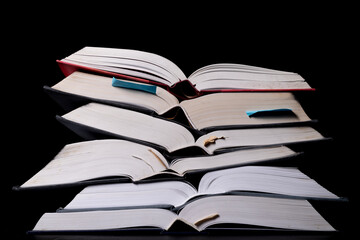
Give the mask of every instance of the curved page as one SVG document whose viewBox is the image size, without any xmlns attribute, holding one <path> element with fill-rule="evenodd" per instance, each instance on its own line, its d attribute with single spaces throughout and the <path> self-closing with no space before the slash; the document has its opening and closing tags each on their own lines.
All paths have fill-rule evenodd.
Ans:
<svg viewBox="0 0 360 240">
<path fill-rule="evenodd" d="M 69 60 L 74 62 L 73 58 L 78 62 L 80 57 L 84 64 L 88 64 L 90 60 L 90 63 L 100 69 L 102 66 L 107 67 L 114 67 L 113 71 L 116 72 L 123 73 L 121 69 L 116 70 L 117 67 L 122 67 L 125 69 L 134 70 L 132 75 L 143 72 L 148 73 L 151 75 L 157 75 L 164 80 L 164 83 L 171 85 L 181 80 L 185 80 L 186 77 L 179 67 L 169 60 L 156 54 L 141 51 L 126 49 L 105 48 L 95 47 L 86 47 L 64 59 L 65 61 Z M 100 58 L 97 61 L 95 57 Z"/>
<path fill-rule="evenodd" d="M 285 167 L 255 166 L 244 166 L 235 168 L 222 170 L 206 173 L 201 180 L 199 186 L 199 193 L 208 194 L 215 194 L 238 191 L 265 192 L 284 195 L 309 198 L 339 199 L 336 195 L 330 192 L 320 185 L 315 181 L 295 168 Z"/>
<path fill-rule="evenodd" d="M 269 124 L 296 123 L 310 121 L 310 119 L 306 114 L 301 106 L 292 93 L 216 93 L 202 96 L 198 98 L 181 102 L 181 106 L 195 129 L 202 129 L 211 127 L 230 126 L 239 125 L 237 126 L 260 125 Z M 256 111 L 278 109 L 284 109 L 284 108 L 292 110 L 293 115 L 281 115 L 271 114 L 261 117 L 249 117 L 246 111 Z"/>
<path fill-rule="evenodd" d="M 167 165 L 166 159 L 156 150 L 139 144 L 121 140 L 94 140 L 66 145 L 45 167 L 21 186 L 20 188 L 45 186 L 61 184 L 69 184 L 99 178 L 115 176 L 123 176 L 128 177 L 134 180 L 138 180 L 150 176 L 166 169 Z M 156 153 L 157 157 L 153 154 Z"/>
<path fill-rule="evenodd" d="M 127 210 L 107 211 L 70 212 L 68 213 L 45 213 L 37 223 L 33 230 L 36 231 L 80 231 L 99 230 L 122 229 L 137 227 L 156 227 L 164 229 L 168 229 L 177 218 L 176 214 L 164 209 L 131 209 Z"/>
<path fill-rule="evenodd" d="M 142 107 L 154 111 L 158 114 L 162 114 L 179 104 L 178 100 L 171 94 L 167 91 L 160 87 L 156 87 L 156 94 L 151 94 L 143 91 L 121 88 L 112 86 L 112 78 L 81 72 L 75 72 L 70 75 L 52 87 L 52 88 L 60 91 L 94 99 L 105 100 L 129 104 Z M 141 85 L 150 86 L 150 85 L 143 83 L 135 83 Z"/>
<path fill-rule="evenodd" d="M 199 199 L 188 204 L 183 208 L 179 214 L 180 218 L 189 223 L 197 223 L 197 229 L 201 231 L 214 224 L 227 223 L 233 223 L 244 224 L 268 227 L 286 229 L 317 231 L 334 231 L 334 228 L 312 207 L 310 203 L 305 200 L 288 199 L 264 197 L 242 196 L 233 196 L 215 196 Z M 202 221 L 209 216 L 216 216 L 208 219 L 208 221 Z"/>
<path fill-rule="evenodd" d="M 279 159 L 292 157 L 298 154 L 288 148 L 284 146 L 278 146 L 275 147 L 247 149 L 214 155 L 199 157 L 193 157 L 179 158 L 175 160 L 170 164 L 170 168 L 178 173 L 183 174 L 193 171 L 202 170 L 209 170 L 219 168 L 223 168 L 248 164 Z"/>
<path fill-rule="evenodd" d="M 206 66 L 193 73 L 189 78 L 194 85 L 195 83 L 198 90 L 234 89 L 252 89 L 256 90 L 263 89 L 310 89 L 310 87 L 299 74 L 291 72 L 280 71 L 269 69 L 238 64 L 215 64 Z"/>
<path fill-rule="evenodd" d="M 186 147 L 194 145 L 195 140 L 191 133 L 185 128 L 178 124 L 133 111 L 95 103 L 90 103 L 74 110 L 62 116 L 65 119 L 78 123 L 115 134 L 156 144 L 165 148 L 170 152 Z"/>
<path fill-rule="evenodd" d="M 197 193 L 196 189 L 192 187 L 189 183 L 181 181 L 162 181 L 164 182 L 142 183 L 139 184 L 129 183 L 112 184 L 89 186 L 87 187 L 78 194 L 64 209 L 69 210 L 98 209 L 103 209 L 127 207 L 142 207 L 160 205 L 172 206 L 176 207 L 183 204 Z"/>
<path fill-rule="evenodd" d="M 313 128 L 306 126 L 300 127 L 287 127 L 265 128 L 244 129 L 228 130 L 217 131 L 211 132 L 198 138 L 196 142 L 196 145 L 204 149 L 207 153 L 211 154 L 218 150 L 236 147 L 254 147 L 258 146 L 281 145 L 286 144 L 320 140 L 325 138 Z"/>
</svg>

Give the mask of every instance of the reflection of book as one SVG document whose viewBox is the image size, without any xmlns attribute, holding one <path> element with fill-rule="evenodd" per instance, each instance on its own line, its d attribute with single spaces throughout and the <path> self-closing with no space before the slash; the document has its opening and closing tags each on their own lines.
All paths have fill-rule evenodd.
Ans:
<svg viewBox="0 0 360 240">
<path fill-rule="evenodd" d="M 122 140 L 96 140 L 70 144 L 65 146 L 55 157 L 51 162 L 19 188 L 20 189 L 39 187 L 48 187 L 60 185 L 87 185 L 102 182 L 112 182 L 124 178 L 127 180 L 137 181 L 152 177 L 160 176 L 178 176 L 183 177 L 185 174 L 193 172 L 207 172 L 213 170 L 258 163 L 257 164 L 280 160 L 284 160 L 296 156 L 297 154 L 285 146 L 264 148 L 249 149 L 209 156 L 190 157 L 173 159 L 172 161 L 167 159 L 155 149 L 139 144 Z"/>
<path fill-rule="evenodd" d="M 184 113 L 191 126 L 196 129 L 219 128 L 225 128 L 231 126 L 246 126 L 278 124 L 308 122 L 310 119 L 306 114 L 292 93 L 285 92 L 271 93 L 217 93 L 205 95 L 194 99 L 186 100 L 179 102 L 172 94 L 165 90 L 156 86 L 142 83 L 134 83 L 129 81 L 113 79 L 111 77 L 107 77 L 80 72 L 74 72 L 63 80 L 52 87 L 45 87 L 45 89 L 50 95 L 54 99 L 68 111 L 72 110 L 86 103 L 93 102 L 104 103 L 147 113 L 153 113 L 168 117 L 176 117 L 176 114 L 180 108 Z M 248 115 L 249 112 L 256 112 L 257 114 Z M 285 109 L 289 111 L 277 111 Z"/>
<path fill-rule="evenodd" d="M 90 103 L 74 110 L 58 118 L 62 123 L 86 139 L 95 139 L 99 137 L 114 137 L 139 142 L 171 153 L 183 149 L 194 147 L 202 150 L 209 154 L 213 154 L 214 152 L 236 147 L 249 147 L 286 144 L 321 140 L 325 139 L 322 135 L 314 129 L 308 126 L 292 127 L 258 128 L 244 129 L 222 130 L 215 131 L 205 134 L 198 131 L 192 131 L 177 123 L 133 111 L 95 103 Z"/>
<path fill-rule="evenodd" d="M 49 213 L 45 213 L 37 223 L 33 230 L 34 232 L 59 231 L 84 231 L 125 230 L 148 227 L 171 231 L 171 227 L 175 226 L 177 222 L 181 222 L 190 229 L 201 231 L 215 227 L 220 225 L 222 229 L 226 229 L 226 224 L 230 224 L 231 227 L 252 226 L 258 228 L 262 227 L 267 230 L 277 230 L 281 229 L 315 231 L 336 231 L 312 206 L 308 201 L 301 199 L 278 198 L 259 196 L 231 195 L 217 195 L 196 199 L 188 203 L 180 210 L 176 212 L 161 208 L 138 208 L 114 210 L 99 210 Z"/>
<path fill-rule="evenodd" d="M 77 70 L 84 70 L 108 75 L 140 82 L 151 83 L 165 88 L 173 93 L 184 97 L 189 96 L 197 96 L 203 93 L 209 92 L 230 91 L 280 91 L 313 90 L 305 81 L 301 76 L 295 73 L 245 65 L 239 64 L 215 64 L 203 67 L 194 72 L 188 77 L 174 63 L 167 59 L 158 55 L 141 51 L 122 49 L 91 47 L 86 47 L 58 62 L 61 69 L 66 76 Z"/>
</svg>

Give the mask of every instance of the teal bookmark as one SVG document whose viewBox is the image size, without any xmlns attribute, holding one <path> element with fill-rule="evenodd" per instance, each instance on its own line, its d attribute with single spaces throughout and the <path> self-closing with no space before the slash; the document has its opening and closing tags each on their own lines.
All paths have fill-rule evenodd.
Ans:
<svg viewBox="0 0 360 240">
<path fill-rule="evenodd" d="M 153 94 L 156 94 L 156 86 L 152 85 L 147 85 L 139 83 L 125 81 L 119 80 L 114 77 L 113 76 L 112 82 L 112 86 L 115 87 L 117 87 L 131 89 L 146 92 Z"/>
<path fill-rule="evenodd" d="M 282 113 L 280 112 L 287 113 L 292 113 L 292 110 L 290 109 L 285 108 L 282 108 L 278 109 L 270 109 L 260 110 L 246 111 L 246 114 L 250 117 L 266 113 Z"/>
</svg>

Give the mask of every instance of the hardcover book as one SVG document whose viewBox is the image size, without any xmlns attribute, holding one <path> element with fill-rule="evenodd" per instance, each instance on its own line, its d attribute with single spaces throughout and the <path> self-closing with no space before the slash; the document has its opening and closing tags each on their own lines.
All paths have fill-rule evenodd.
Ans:
<svg viewBox="0 0 360 240">
<path fill-rule="evenodd" d="M 184 98 L 195 97 L 209 92 L 250 91 L 288 91 L 313 90 L 305 80 L 300 75 L 296 73 L 240 64 L 224 63 L 208 65 L 195 71 L 187 77 L 181 70 L 181 69 L 168 59 L 156 54 L 136 50 L 93 47 L 85 47 L 58 62 L 60 68 L 66 76 L 74 72 L 80 70 L 126 79 L 139 82 L 148 83 L 163 87 L 177 96 Z"/>
<path fill-rule="evenodd" d="M 207 131 L 213 129 L 259 126 L 263 126 L 308 123 L 312 121 L 307 115 L 293 94 L 289 92 L 264 93 L 250 93 L 246 92 L 236 93 L 214 93 L 187 100 L 179 100 L 170 93 L 162 88 L 156 86 L 143 83 L 139 83 L 86 73 L 80 72 L 75 72 L 70 75 L 52 87 L 44 87 L 51 97 L 62 106 L 65 110 L 69 111 L 91 102 L 95 102 L 115 106 L 175 120 L 189 125 L 195 129 Z"/>
<path fill-rule="evenodd" d="M 191 232 L 199 232 L 209 230 L 213 227 L 222 230 L 253 226 L 258 230 L 275 230 L 279 231 L 284 230 L 309 231 L 336 231 L 315 209 L 307 200 L 301 199 L 277 198 L 266 196 L 226 195 L 215 195 L 196 199 L 184 205 L 184 207 L 175 212 L 168 209 L 151 207 L 149 208 L 137 208 L 105 210 L 96 209 L 85 211 L 78 211 L 46 213 L 40 218 L 33 230 L 35 233 L 58 232 L 88 232 L 114 230 L 136 230 L 147 228 L 157 229 L 161 232 L 171 232 L 174 227 L 180 223 L 188 227 L 186 231 Z"/>
<path fill-rule="evenodd" d="M 155 149 L 144 145 L 123 140 L 108 139 L 104 140 L 85 141 L 66 145 L 46 166 L 25 183 L 18 188 L 20 189 L 69 185 L 86 185 L 94 183 L 100 183 L 116 181 L 118 179 L 125 179 L 137 182 L 146 179 L 164 176 L 169 177 L 183 177 L 187 174 L 199 172 L 204 173 L 216 170 L 236 167 L 255 164 L 268 163 L 279 161 L 285 161 L 298 155 L 299 154 L 284 146 L 280 146 L 263 148 L 245 149 L 216 155 L 207 156 L 167 158 Z"/>
<path fill-rule="evenodd" d="M 213 131 L 205 133 L 196 130 L 187 128 L 181 124 L 130 110 L 115 107 L 96 103 L 91 103 L 80 107 L 58 118 L 59 121 L 82 137 L 88 140 L 99 138 L 118 138 L 132 141 L 144 144 L 155 148 L 163 152 L 172 153 L 178 153 L 182 150 L 195 149 L 210 155 L 216 152 L 226 151 L 235 148 L 267 146 L 289 144 L 323 140 L 326 138 L 313 128 L 309 126 L 276 127 L 270 128 L 230 129 Z"/>
</svg>

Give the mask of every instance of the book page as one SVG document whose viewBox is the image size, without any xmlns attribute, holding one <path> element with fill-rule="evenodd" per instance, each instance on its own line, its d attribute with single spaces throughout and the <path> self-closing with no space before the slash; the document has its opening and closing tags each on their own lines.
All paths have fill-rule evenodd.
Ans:
<svg viewBox="0 0 360 240">
<path fill-rule="evenodd" d="M 243 92 L 241 93 L 216 93 L 202 96 L 195 99 L 187 100 L 180 103 L 181 106 L 194 128 L 201 129 L 212 127 L 231 126 L 237 125 L 239 126 L 286 123 L 292 123 L 310 121 L 310 119 L 306 114 L 301 106 L 292 93 L 247 93 Z M 272 110 L 274 109 L 290 109 L 293 114 L 291 115 L 276 115 L 276 114 L 263 117 L 250 117 L 247 115 L 247 111 L 256 110 Z"/>
<path fill-rule="evenodd" d="M 293 73 L 294 72 L 290 72 L 277 70 L 261 67 L 247 65 L 243 64 L 225 63 L 220 63 L 216 64 L 211 64 L 200 68 L 192 73 L 188 78 L 192 78 L 205 73 L 213 71 L 221 70 L 227 70 L 240 71 L 253 73 L 257 73 L 278 74 L 285 74 L 292 75 Z"/>
<path fill-rule="evenodd" d="M 179 218 L 184 219 L 184 221 L 191 223 L 202 223 L 197 225 L 197 229 L 201 231 L 212 225 L 220 223 L 234 223 L 268 227 L 285 229 L 319 231 L 336 231 L 306 200 L 301 200 L 263 197 L 223 195 L 225 196 L 213 196 L 198 199 L 186 205 L 179 214 Z M 204 219 L 209 221 L 201 221 Z M 209 218 L 209 216 L 214 216 Z"/>
<path fill-rule="evenodd" d="M 109 57 L 104 57 L 84 55 L 73 54 L 66 59 L 71 59 L 72 62 L 76 62 L 80 64 L 82 63 L 91 65 L 96 66 L 100 68 L 116 69 L 120 72 L 126 69 L 130 69 L 135 72 L 139 72 L 145 74 L 145 69 L 147 75 L 151 76 L 155 76 L 161 79 L 161 81 L 165 81 L 170 82 L 166 79 L 171 79 L 175 77 L 174 75 L 162 68 L 154 64 L 133 59 Z"/>
<path fill-rule="evenodd" d="M 185 80 L 186 77 L 179 67 L 169 60 L 159 55 L 142 51 L 133 50 L 125 49 L 105 48 L 97 47 L 86 47 L 68 57 L 64 59 L 65 61 L 74 59 L 79 60 L 80 57 L 83 60 L 90 61 L 94 56 L 101 57 L 100 61 L 98 60 L 90 62 L 99 66 L 97 68 L 101 67 L 101 64 L 109 67 L 122 67 L 126 70 L 127 69 L 132 70 L 134 74 L 144 72 L 150 75 L 159 75 L 154 73 L 158 72 L 162 73 L 158 76 L 166 81 L 168 85 L 174 84 L 181 80 Z M 115 72 L 123 73 L 121 68 Z M 122 63 L 122 65 L 118 66 L 115 62 Z"/>
<path fill-rule="evenodd" d="M 163 229 L 168 229 L 177 218 L 177 215 L 168 210 L 148 208 L 149 209 L 131 209 L 125 210 L 103 211 L 93 211 L 58 213 L 45 213 L 36 224 L 33 230 L 38 231 L 76 231 L 99 230 L 124 229 L 135 227 L 157 227 Z"/>
<path fill-rule="evenodd" d="M 265 81 L 251 81 L 235 79 L 228 79 L 220 78 L 218 79 L 214 79 L 211 81 L 206 81 L 200 82 L 196 84 L 196 88 L 200 91 L 217 91 L 225 89 L 252 90 L 287 90 L 289 91 L 302 89 L 307 90 L 311 89 L 310 85 L 305 82 L 290 82 L 282 81 L 278 82 L 272 81 L 271 82 Z"/>
<path fill-rule="evenodd" d="M 166 85 L 171 86 L 171 85 L 170 81 L 154 75 L 140 71 L 135 70 L 126 68 L 114 67 L 106 65 L 101 65 L 93 63 L 82 61 L 71 60 L 72 55 L 67 58 L 62 60 L 61 62 L 68 64 L 72 64 L 83 67 L 96 69 L 104 71 L 116 73 L 139 78 L 152 81 L 155 82 L 161 83 Z"/>
<path fill-rule="evenodd" d="M 310 87 L 300 75 L 296 73 L 283 71 L 274 70 L 270 69 L 239 64 L 215 64 L 206 66 L 194 72 L 188 79 L 194 84 L 198 90 L 232 89 L 306 89 L 310 89 Z"/>
<path fill-rule="evenodd" d="M 156 94 L 153 94 L 141 91 L 116 87 L 112 87 L 112 78 L 81 72 L 75 72 L 70 75 L 52 87 L 54 89 L 68 93 L 74 94 L 100 100 L 105 100 L 128 104 L 136 106 L 140 106 L 156 112 L 158 115 L 162 114 L 175 107 L 179 104 L 178 100 L 171 94 L 162 88 L 160 87 L 156 87 Z M 150 85 L 143 83 L 135 83 L 142 85 Z"/>
<path fill-rule="evenodd" d="M 219 170 L 206 173 L 201 179 L 197 191 L 190 183 L 183 181 L 171 181 L 151 182 L 135 184 L 133 183 L 108 184 L 104 185 L 88 186 L 77 195 L 64 209 L 66 211 L 73 210 L 80 211 L 84 211 L 88 209 L 110 209 L 134 207 L 167 206 L 178 207 L 186 203 L 192 198 L 207 195 L 223 194 L 233 192 L 257 192 L 277 194 L 294 197 L 331 199 L 338 199 L 338 197 L 325 189 L 297 169 L 288 167 L 250 166 L 241 167 Z"/>
<path fill-rule="evenodd" d="M 199 194 L 214 194 L 225 193 L 233 191 L 240 191 L 261 192 L 285 195 L 298 197 L 311 198 L 338 199 L 338 197 L 324 188 L 315 181 L 295 168 L 287 167 L 254 166 L 253 166 L 245 166 L 228 169 L 215 171 L 207 173 L 203 176 L 199 184 Z"/>
<path fill-rule="evenodd" d="M 166 159 L 156 150 L 139 144 L 121 140 L 97 140 L 91 141 L 81 142 L 67 145 L 41 170 L 21 186 L 22 188 L 54 185 L 61 184 L 69 184 L 98 178 L 119 176 L 128 177 L 134 181 L 151 176 L 166 169 L 168 167 Z M 156 153 L 157 157 L 152 154 Z"/>
<path fill-rule="evenodd" d="M 306 126 L 302 126 L 300 127 L 286 127 L 264 128 L 243 129 L 229 130 L 223 130 L 211 132 L 198 138 L 196 142 L 196 145 L 204 149 L 208 154 L 212 154 L 216 151 L 228 148 L 241 147 L 270 146 L 268 145 L 280 145 L 292 143 L 298 143 L 302 142 L 320 140 L 325 138 L 313 128 Z"/>
<path fill-rule="evenodd" d="M 83 211 L 87 209 L 106 209 L 126 207 L 145 207 L 163 205 L 177 207 L 184 204 L 189 199 L 195 195 L 197 191 L 192 185 L 184 181 L 163 181 L 159 182 L 154 182 L 134 184 L 135 183 L 128 183 L 112 184 L 89 186 L 80 192 L 63 210 L 79 210 Z"/>
<path fill-rule="evenodd" d="M 288 148 L 283 146 L 279 146 L 277 147 L 273 147 L 252 149 L 248 149 L 215 155 L 200 157 L 196 157 L 180 158 L 173 161 L 170 166 L 171 169 L 181 174 L 184 174 L 188 172 L 199 170 L 209 170 L 219 168 L 223 168 L 237 166 L 244 164 L 257 163 L 255 162 L 271 161 L 271 160 L 289 157 L 296 155 L 296 153 Z"/>
<path fill-rule="evenodd" d="M 231 64 L 233 65 L 225 64 L 216 64 L 211 68 L 203 68 L 202 71 L 198 71 L 197 74 L 192 75 L 190 78 L 191 81 L 196 84 L 200 82 L 209 81 L 216 79 L 246 80 L 251 81 L 273 81 L 277 82 L 286 81 L 286 82 L 293 81 L 304 81 L 304 79 L 299 75 L 295 73 L 281 71 L 263 70 L 265 71 L 250 69 L 248 69 L 241 67 L 245 65 Z"/>
<path fill-rule="evenodd" d="M 194 145 L 195 140 L 192 134 L 184 127 L 178 124 L 147 115 L 137 112 L 101 104 L 94 103 L 90 103 L 74 110 L 62 116 L 65 119 L 98 129 L 116 134 L 120 136 L 155 144 L 164 148 L 170 152 L 190 146 Z"/>
</svg>

